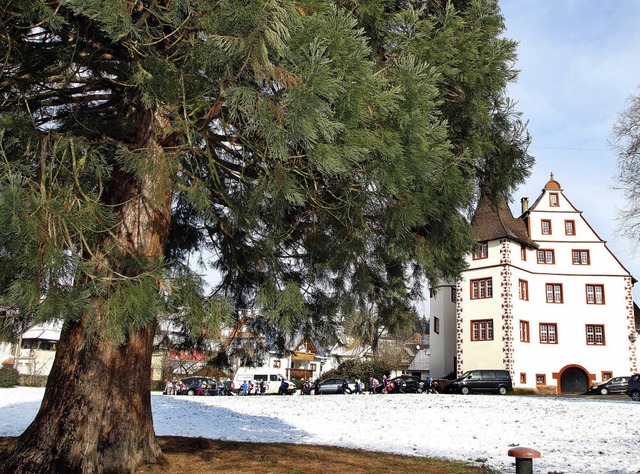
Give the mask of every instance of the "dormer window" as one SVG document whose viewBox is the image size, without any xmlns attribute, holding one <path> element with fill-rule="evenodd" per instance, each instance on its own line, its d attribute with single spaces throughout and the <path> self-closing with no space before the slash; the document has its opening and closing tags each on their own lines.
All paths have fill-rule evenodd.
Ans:
<svg viewBox="0 0 640 474">
<path fill-rule="evenodd" d="M 488 243 L 486 242 L 484 243 L 478 244 L 475 249 L 473 256 L 473 260 L 483 259 L 488 258 Z"/>
<path fill-rule="evenodd" d="M 550 207 L 558 207 L 559 205 L 558 193 L 549 193 L 549 203 Z"/>
</svg>

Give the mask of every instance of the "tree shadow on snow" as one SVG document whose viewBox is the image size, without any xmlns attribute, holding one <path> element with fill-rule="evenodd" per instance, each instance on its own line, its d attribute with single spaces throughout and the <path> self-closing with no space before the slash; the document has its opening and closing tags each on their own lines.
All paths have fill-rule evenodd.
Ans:
<svg viewBox="0 0 640 474">
<path fill-rule="evenodd" d="M 237 412 L 227 407 L 212 406 L 198 402 L 198 398 L 183 396 L 177 397 L 157 396 L 152 398 L 152 409 L 156 436 L 178 436 L 195 437 L 233 441 L 242 441 L 268 443 L 303 443 L 310 435 L 307 431 L 302 430 L 275 417 L 252 415 Z M 269 403 L 267 396 L 263 402 Z"/>
</svg>

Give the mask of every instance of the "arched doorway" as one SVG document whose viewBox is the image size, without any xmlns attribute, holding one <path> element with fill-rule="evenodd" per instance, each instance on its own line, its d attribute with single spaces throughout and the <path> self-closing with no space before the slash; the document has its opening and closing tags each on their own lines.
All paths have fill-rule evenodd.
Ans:
<svg viewBox="0 0 640 474">
<path fill-rule="evenodd" d="M 575 365 L 564 367 L 560 373 L 559 382 L 559 393 L 566 394 L 579 394 L 586 393 L 589 388 L 590 377 L 587 371 L 583 367 Z"/>
</svg>

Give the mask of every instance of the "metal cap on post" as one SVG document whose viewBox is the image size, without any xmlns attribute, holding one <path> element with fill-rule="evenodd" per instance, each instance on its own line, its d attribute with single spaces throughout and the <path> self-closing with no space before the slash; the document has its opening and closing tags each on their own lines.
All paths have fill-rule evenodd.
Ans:
<svg viewBox="0 0 640 474">
<path fill-rule="evenodd" d="M 532 461 L 533 458 L 540 458 L 541 456 L 540 452 L 530 448 L 526 447 L 515 447 L 508 450 L 508 455 L 516 458 L 516 474 L 533 474 Z"/>
</svg>

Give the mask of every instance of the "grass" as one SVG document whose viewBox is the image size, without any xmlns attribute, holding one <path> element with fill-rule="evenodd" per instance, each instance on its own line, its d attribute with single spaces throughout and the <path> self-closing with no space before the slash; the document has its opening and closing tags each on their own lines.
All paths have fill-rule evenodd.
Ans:
<svg viewBox="0 0 640 474">
<path fill-rule="evenodd" d="M 207 439 L 166 436 L 159 439 L 165 458 L 163 463 L 142 466 L 137 469 L 136 474 L 165 474 L 169 472 L 223 472 L 227 474 L 241 474 L 257 472 L 264 474 L 385 474 L 397 472 L 440 474 L 487 474 L 495 472 L 488 469 L 459 462 L 420 457 L 405 456 L 325 446 L 264 443 L 251 443 L 213 440 Z M 0 460 L 5 457 L 15 442 L 15 438 L 0 437 Z"/>
</svg>

